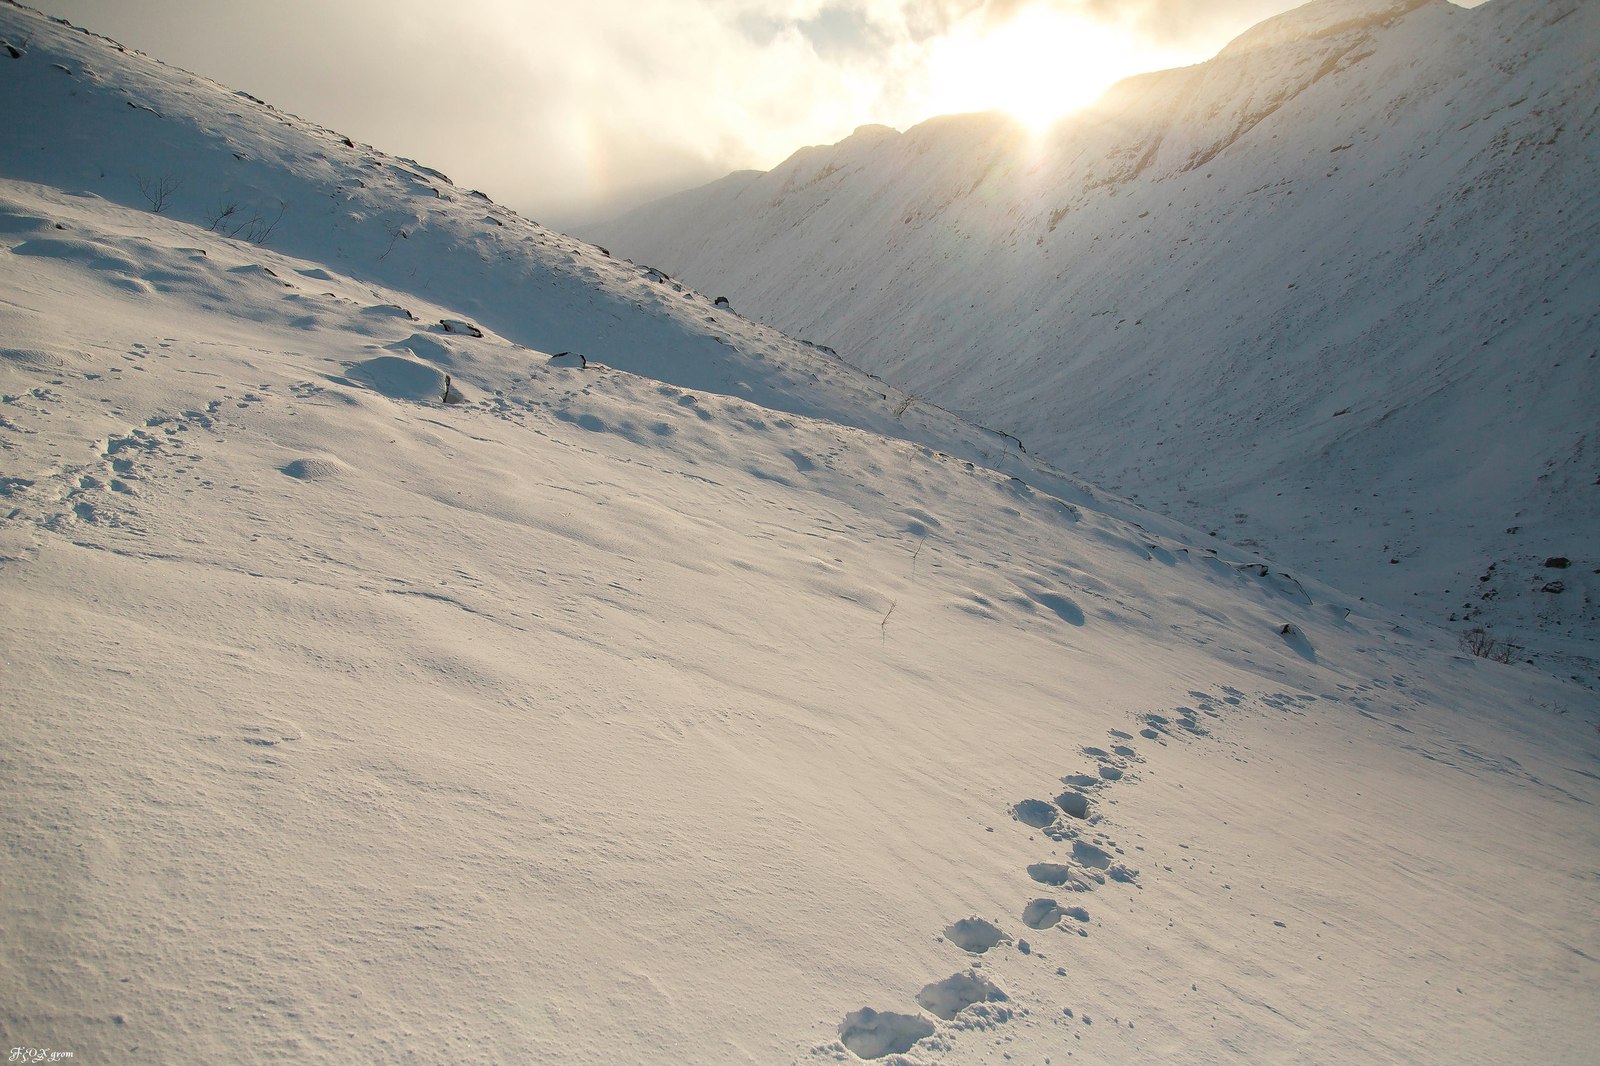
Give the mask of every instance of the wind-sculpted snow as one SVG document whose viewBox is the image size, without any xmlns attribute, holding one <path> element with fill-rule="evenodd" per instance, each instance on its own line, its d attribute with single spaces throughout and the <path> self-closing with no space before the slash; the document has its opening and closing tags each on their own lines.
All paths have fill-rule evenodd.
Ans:
<svg viewBox="0 0 1600 1066">
<path fill-rule="evenodd" d="M 591 229 L 588 235 L 728 296 L 741 312 L 825 344 L 900 387 L 1019 437 L 1030 454 L 1360 594 L 1463 632 L 1481 625 L 1554 673 L 1599 684 L 1600 613 L 1591 579 L 1600 562 L 1593 411 L 1599 403 L 1600 198 L 1597 194 L 1600 8 L 1577 0 L 1493 0 L 1467 11 L 1440 0 L 1320 0 L 1262 23 L 1204 64 L 1132 78 L 1037 140 L 999 115 L 943 117 L 897 135 L 882 130 L 800 152 L 770 172 L 693 189 Z M 1584 556 L 1586 583 L 1550 593 L 1543 558 Z"/>
<path fill-rule="evenodd" d="M 1329 1060 L 1587 1062 L 1600 1039 L 1592 998 L 1600 715 L 1593 693 L 1527 668 L 1459 654 L 1454 639 L 1035 466 L 1014 443 L 930 408 L 757 326 L 724 322 L 700 297 L 580 250 L 568 304 L 541 267 L 484 268 L 471 306 L 444 299 L 420 257 L 383 282 L 403 240 L 359 254 L 357 225 L 313 256 L 289 254 L 279 240 L 314 241 L 288 208 L 264 245 L 182 216 L 180 189 L 160 213 L 48 181 L 0 178 L 0 593 L 0 1024 L 18 1051 L 100 1062 L 861 1062 Z M 2 8 L 0 78 L 55 114 L 22 123 L 75 138 L 69 109 L 97 100 L 139 124 L 206 112 L 218 124 L 140 146 L 107 117 L 108 174 L 233 144 L 299 146 L 306 126 L 202 84 Z M 359 208 L 381 218 L 456 196 L 432 169 L 407 163 Z M 262 193 L 299 192 L 328 160 L 286 151 L 254 173 Z M 532 345 L 522 283 L 546 333 L 611 343 Z M 123 81 L 168 86 L 154 105 L 112 100 Z M 28 165 L 40 173 L 82 162 L 45 144 Z M 80 87 L 48 101 L 25 83 L 36 74 Z"/>
<path fill-rule="evenodd" d="M 575 354 L 692 389 L 740 397 L 768 407 L 934 442 L 975 459 L 1005 449 L 953 416 L 910 398 L 820 350 L 761 328 L 656 270 L 613 259 L 601 249 L 544 229 L 415 161 L 394 158 L 255 100 L 14 7 L 0 8 L 0 31 L 30 44 L 22 56 L 0 67 L 0 81 L 14 119 L 0 175 L 104 199 L 196 224 L 210 233 L 337 265 L 339 275 L 363 285 L 381 285 L 457 309 L 427 325 L 422 346 L 405 341 L 414 356 L 445 365 L 437 340 L 469 336 L 485 327 L 532 350 Z M 138 280 L 138 249 L 120 241 L 95 242 L 59 232 L 34 234 L 14 254 L 68 258 L 107 268 L 107 284 L 160 287 L 164 279 Z M 430 382 L 390 362 L 371 369 L 408 398 L 418 398 Z M 310 283 L 335 277 L 315 264 L 294 271 Z M 367 309 L 373 315 L 415 317 L 402 303 Z"/>
</svg>

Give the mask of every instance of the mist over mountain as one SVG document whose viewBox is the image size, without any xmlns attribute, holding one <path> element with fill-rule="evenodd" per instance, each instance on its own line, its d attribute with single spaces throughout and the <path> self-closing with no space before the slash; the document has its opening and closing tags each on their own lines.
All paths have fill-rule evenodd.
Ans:
<svg viewBox="0 0 1600 1066">
<path fill-rule="evenodd" d="M 1600 955 L 1600 694 L 1513 655 L 1498 636 L 1464 649 L 1459 636 L 1067 475 L 1018 442 L 872 377 L 814 339 L 793 339 L 666 274 L 537 225 L 450 178 L 16 4 L 0 6 L 0 524 L 0 1029 L 17 1061 L 839 1064 L 1345 1062 L 1588 1064 L 1600 1039 L 1593 970 Z M 868 163 L 911 137 L 878 128 L 813 156 Z M 978 141 L 1015 134 L 967 117 L 932 127 Z M 1591 555 L 1546 567 L 1583 596 Z"/>
<path fill-rule="evenodd" d="M 584 234 L 730 300 L 738 311 L 823 344 L 917 396 L 1016 435 L 1030 451 L 1077 475 L 1402 610 L 1460 629 L 1485 625 L 1561 674 L 1596 679 L 1596 566 L 1600 559 L 1600 303 L 1600 197 L 1596 194 L 1600 10 L 1575 0 L 1497 0 L 1468 11 L 1438 0 L 1319 0 L 1248 31 L 1206 64 L 1133 78 L 1038 139 L 997 113 L 941 117 L 902 133 L 870 126 L 837 145 L 805 148 L 770 173 L 740 173 L 595 226 Z M 1561 574 L 1544 567 L 1548 558 L 1583 558 Z"/>
</svg>

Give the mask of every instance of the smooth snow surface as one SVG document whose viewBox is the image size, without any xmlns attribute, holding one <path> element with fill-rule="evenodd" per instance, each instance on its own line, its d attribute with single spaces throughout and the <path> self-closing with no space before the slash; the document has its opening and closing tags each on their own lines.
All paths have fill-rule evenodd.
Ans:
<svg viewBox="0 0 1600 1066">
<path fill-rule="evenodd" d="M 1599 1043 L 1600 708 L 1594 693 L 1530 667 L 1464 656 L 1454 640 L 1037 466 L 1005 439 L 918 403 L 821 352 L 713 307 L 712 299 L 526 222 L 441 178 L 19 8 L 0 6 L 0 91 L 12 123 L 0 165 L 0 1027 L 8 1046 L 99 1062 L 881 1063 L 1331 1061 L 1586 1063 Z M 226 206 L 272 232 L 217 232 Z M 174 187 L 157 214 L 141 192 L 165 175 Z"/>
<path fill-rule="evenodd" d="M 617 252 L 653 262 L 761 320 L 825 344 L 919 396 L 1013 433 L 1055 465 L 1408 614 L 1463 632 L 1482 625 L 1554 674 L 1600 684 L 1600 185 L 1600 5 L 1578 0 L 1494 0 L 1468 11 L 1439 0 L 1320 0 L 1249 30 L 1209 63 L 1130 79 L 1038 141 L 996 114 L 936 119 L 899 135 L 878 126 L 830 147 L 806 148 L 768 174 L 739 174 L 585 231 Z M 1562 574 L 1544 566 L 1553 557 L 1573 562 Z"/>
</svg>

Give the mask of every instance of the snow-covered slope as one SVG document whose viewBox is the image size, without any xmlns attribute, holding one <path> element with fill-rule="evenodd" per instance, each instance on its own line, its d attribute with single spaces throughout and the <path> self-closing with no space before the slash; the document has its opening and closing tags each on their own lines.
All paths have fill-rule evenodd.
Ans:
<svg viewBox="0 0 1600 1066">
<path fill-rule="evenodd" d="M 1600 711 L 1593 693 L 1529 668 L 1464 656 L 1448 635 L 1220 552 L 1205 538 L 1033 467 L 996 437 L 882 390 L 827 356 L 711 308 L 710 303 L 367 152 L 367 182 L 311 223 L 337 139 L 19 9 L 1 7 L 0 99 L 23 102 L 0 191 L 0 1036 L 32 1061 L 671 1063 L 1314 1060 L 1583 1062 L 1600 1039 L 1595 997 Z M 123 174 L 163 174 L 207 194 L 227 180 L 289 206 L 265 245 L 209 232 L 174 199 L 154 214 Z M 428 256 L 395 250 L 374 234 L 399 217 Z M 593 362 L 558 353 L 538 338 L 581 338 Z"/>
<path fill-rule="evenodd" d="M 1038 143 L 996 114 L 937 119 L 901 134 L 876 126 L 831 147 L 807 148 L 768 174 L 740 176 L 639 209 L 588 234 L 730 297 L 737 310 L 827 344 L 913 393 L 1014 433 L 1055 464 L 1398 608 L 1462 630 L 1478 624 L 1523 645 L 1552 671 L 1598 680 L 1600 529 L 1600 290 L 1599 7 L 1576 0 L 1495 0 L 1468 11 L 1437 0 L 1321 0 L 1250 30 L 1207 64 L 1130 79 Z"/>
<path fill-rule="evenodd" d="M 14 7 L 9 17 L 27 20 L 10 33 L 24 53 L 5 67 L 10 143 L 0 162 L 2 176 L 69 189 L 195 224 L 214 234 L 310 257 L 362 281 L 427 295 L 511 341 L 546 352 L 571 351 L 615 367 L 645 372 L 686 387 L 740 395 L 770 407 L 897 432 L 931 421 L 958 437 L 973 430 L 941 412 L 903 412 L 904 397 L 832 356 L 740 319 L 657 271 L 611 260 L 607 252 L 528 222 L 475 191 L 457 189 L 441 171 L 383 154 L 260 102 Z"/>
</svg>

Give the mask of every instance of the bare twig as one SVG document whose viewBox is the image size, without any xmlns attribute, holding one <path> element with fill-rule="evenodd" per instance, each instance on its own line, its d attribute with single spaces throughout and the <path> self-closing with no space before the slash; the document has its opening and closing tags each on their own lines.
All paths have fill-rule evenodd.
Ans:
<svg viewBox="0 0 1600 1066">
<path fill-rule="evenodd" d="M 1511 663 L 1522 648 L 1513 642 L 1493 637 L 1483 626 L 1477 626 L 1460 637 L 1460 646 L 1474 656 L 1500 663 Z"/>
<path fill-rule="evenodd" d="M 232 221 L 240 205 L 235 201 L 218 206 L 210 215 L 206 216 L 207 229 L 213 232 L 225 233 L 232 225 Z M 231 232 L 225 235 L 231 236 Z"/>
<path fill-rule="evenodd" d="M 207 228 L 228 238 L 241 240 L 258 245 L 264 245 L 284 215 L 287 204 L 280 202 L 275 214 L 268 219 L 258 208 L 247 218 L 242 216 L 238 202 L 234 201 L 218 206 L 207 218 Z"/>
<path fill-rule="evenodd" d="M 163 175 L 158 178 L 150 178 L 136 173 L 135 180 L 140 192 L 150 205 L 150 209 L 157 214 L 163 213 L 171 197 L 183 183 L 169 175 Z"/>
<path fill-rule="evenodd" d="M 382 253 L 377 257 L 378 262 L 384 260 L 393 250 L 398 240 L 404 238 L 408 239 L 408 235 L 403 227 L 396 225 L 386 228 L 389 239 Z"/>
<path fill-rule="evenodd" d="M 254 244 L 261 245 L 265 244 L 281 220 L 286 210 L 286 204 L 280 201 L 276 212 L 269 221 L 263 215 L 257 214 L 244 233 L 244 239 Z"/>
</svg>

